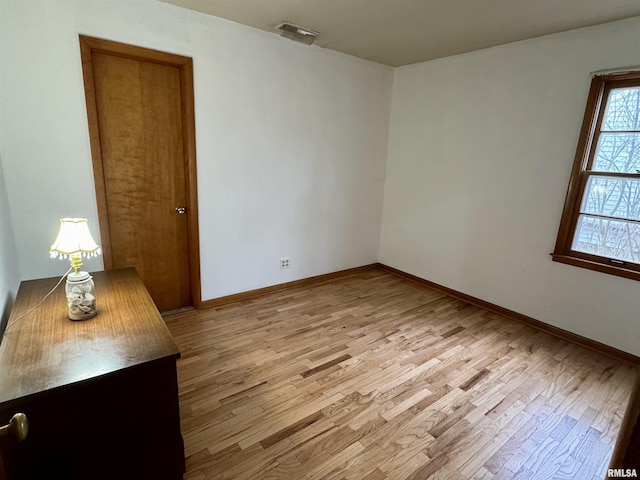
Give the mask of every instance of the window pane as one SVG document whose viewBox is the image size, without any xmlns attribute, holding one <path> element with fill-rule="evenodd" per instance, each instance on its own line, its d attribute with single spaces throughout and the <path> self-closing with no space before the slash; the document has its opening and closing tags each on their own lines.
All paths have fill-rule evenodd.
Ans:
<svg viewBox="0 0 640 480">
<path fill-rule="evenodd" d="M 576 251 L 637 263 L 640 257 L 640 223 L 626 221 L 603 219 L 580 214 L 572 248 Z"/>
<path fill-rule="evenodd" d="M 640 87 L 614 89 L 610 91 L 602 127 L 602 131 L 611 130 L 640 130 L 640 119 L 638 113 L 640 110 Z"/>
<path fill-rule="evenodd" d="M 588 180 L 581 210 L 582 213 L 586 213 L 627 218 L 640 220 L 640 179 L 621 178 L 611 177 L 591 176 Z"/>
<path fill-rule="evenodd" d="M 595 171 L 607 172 L 640 173 L 640 134 L 636 133 L 602 133 L 599 140 L 592 169 Z"/>
</svg>

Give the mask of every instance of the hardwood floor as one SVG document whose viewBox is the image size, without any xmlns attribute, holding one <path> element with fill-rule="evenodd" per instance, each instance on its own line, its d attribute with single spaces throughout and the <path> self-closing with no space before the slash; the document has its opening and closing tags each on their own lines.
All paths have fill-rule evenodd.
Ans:
<svg viewBox="0 0 640 480">
<path fill-rule="evenodd" d="M 383 271 L 374 270 L 320 284 L 287 290 L 209 310 L 186 312 L 167 317 L 167 322 L 183 354 L 178 366 L 182 424 L 187 462 L 185 480 L 254 479 L 416 480 L 421 479 L 564 479 L 593 480 L 603 478 L 633 382 L 635 368 Z"/>
</svg>

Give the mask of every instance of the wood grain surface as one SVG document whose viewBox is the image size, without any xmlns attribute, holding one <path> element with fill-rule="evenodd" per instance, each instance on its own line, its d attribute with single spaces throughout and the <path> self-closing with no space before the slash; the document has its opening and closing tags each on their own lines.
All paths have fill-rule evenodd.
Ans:
<svg viewBox="0 0 640 480">
<path fill-rule="evenodd" d="M 569 478 L 589 480 L 603 478 L 636 373 L 635 367 L 381 270 L 373 270 L 319 284 L 292 288 L 208 310 L 185 312 L 166 318 L 183 355 L 178 365 L 182 425 L 187 459 L 186 480 L 255 479 L 415 480 L 524 479 Z"/>
<path fill-rule="evenodd" d="M 93 273 L 98 314 L 95 318 L 84 321 L 72 321 L 68 319 L 64 285 L 60 285 L 37 309 L 12 324 L 19 317 L 37 305 L 59 279 L 55 278 L 22 282 L 8 322 L 11 326 L 7 329 L 0 345 L 0 403 L 18 400 L 22 397 L 83 381 L 131 367 L 167 357 L 179 358 L 180 352 L 134 268 Z"/>
<path fill-rule="evenodd" d="M 160 311 L 191 305 L 187 221 L 187 214 L 177 214 L 175 207 L 186 206 L 186 196 L 181 115 L 180 70 L 176 67 L 107 54 L 93 53 L 93 62 L 96 100 L 98 110 L 104 180 L 108 209 L 111 255 L 114 268 L 136 266 Z"/>
<path fill-rule="evenodd" d="M 640 366 L 640 358 L 628 352 L 620 350 L 610 346 L 568 331 L 552 325 L 503 307 L 449 288 L 383 264 L 377 264 L 379 268 L 415 282 L 419 284 L 436 290 L 462 301 L 479 307 L 497 314 L 516 320 L 536 329 L 550 334 L 559 338 L 585 347 L 631 364 L 635 366 Z"/>
<path fill-rule="evenodd" d="M 136 266 L 160 310 L 165 311 L 191 305 L 199 309 L 201 297 L 195 140 L 195 124 L 193 92 L 193 62 L 191 58 L 136 46 L 79 35 L 96 194 L 105 269 Z M 176 213 L 176 207 L 186 207 L 184 215 Z"/>
</svg>

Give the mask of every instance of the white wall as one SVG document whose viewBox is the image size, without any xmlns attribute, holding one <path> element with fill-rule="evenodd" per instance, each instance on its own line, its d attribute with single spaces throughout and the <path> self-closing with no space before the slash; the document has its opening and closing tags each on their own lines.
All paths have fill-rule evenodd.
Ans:
<svg viewBox="0 0 640 480">
<path fill-rule="evenodd" d="M 190 56 L 194 59 L 200 236 L 203 300 L 375 262 L 377 257 L 381 218 L 393 69 L 315 47 L 304 46 L 268 33 L 151 0 L 0 0 L 0 38 L 3 74 L 0 86 L 0 152 L 4 160 L 10 206 L 15 220 L 15 235 L 22 278 L 60 275 L 66 268 L 48 258 L 48 248 L 55 236 L 59 216 L 88 216 L 92 232 L 98 237 L 98 229 L 78 42 L 79 33 Z M 279 270 L 279 258 L 292 257 L 292 269 Z M 102 268 L 100 261 L 86 262 L 89 270 Z"/>
<path fill-rule="evenodd" d="M 635 354 L 640 354 L 640 317 L 638 307 L 640 283 L 553 262 L 549 255 L 554 246 L 592 71 L 640 64 L 640 17 L 629 20 L 531 40 L 397 69 L 395 77 L 383 220 L 379 258 L 380 262 L 570 331 Z"/>
<path fill-rule="evenodd" d="M 13 234 L 13 228 L 9 208 L 2 162 L 2 158 L 0 158 L 0 340 L 8 318 L 20 280 Z"/>
<path fill-rule="evenodd" d="M 151 0 L 0 0 L 0 152 L 8 191 L 0 202 L 0 288 L 12 295 L 17 270 L 23 279 L 62 274 L 66 267 L 49 259 L 47 251 L 61 216 L 87 216 L 97 237 L 97 221 L 77 35 L 86 34 L 194 57 L 203 300 L 374 262 L 381 262 L 632 353 L 640 354 L 640 332 L 636 304 L 640 283 L 551 262 L 549 254 L 553 248 L 592 70 L 640 64 L 640 22 L 638 18 L 401 68 L 394 75 L 392 69 L 322 49 L 296 44 L 271 34 Z M 10 215 L 12 219 L 20 270 L 14 265 Z M 278 270 L 279 257 L 291 256 L 292 269 Z M 385 188 L 385 165 L 390 110 L 391 128 Z M 101 269 L 101 261 L 91 261 L 88 270 Z M 384 217 L 380 234 L 383 187 L 385 191 Z"/>
</svg>

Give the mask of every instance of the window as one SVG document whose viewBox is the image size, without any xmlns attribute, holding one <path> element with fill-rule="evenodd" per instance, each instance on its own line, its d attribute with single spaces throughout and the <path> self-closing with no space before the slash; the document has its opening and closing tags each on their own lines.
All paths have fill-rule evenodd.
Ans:
<svg viewBox="0 0 640 480">
<path fill-rule="evenodd" d="M 555 250 L 553 256 L 554 260 L 607 273 L 640 280 L 640 72 L 595 77 L 592 82 Z"/>
</svg>

